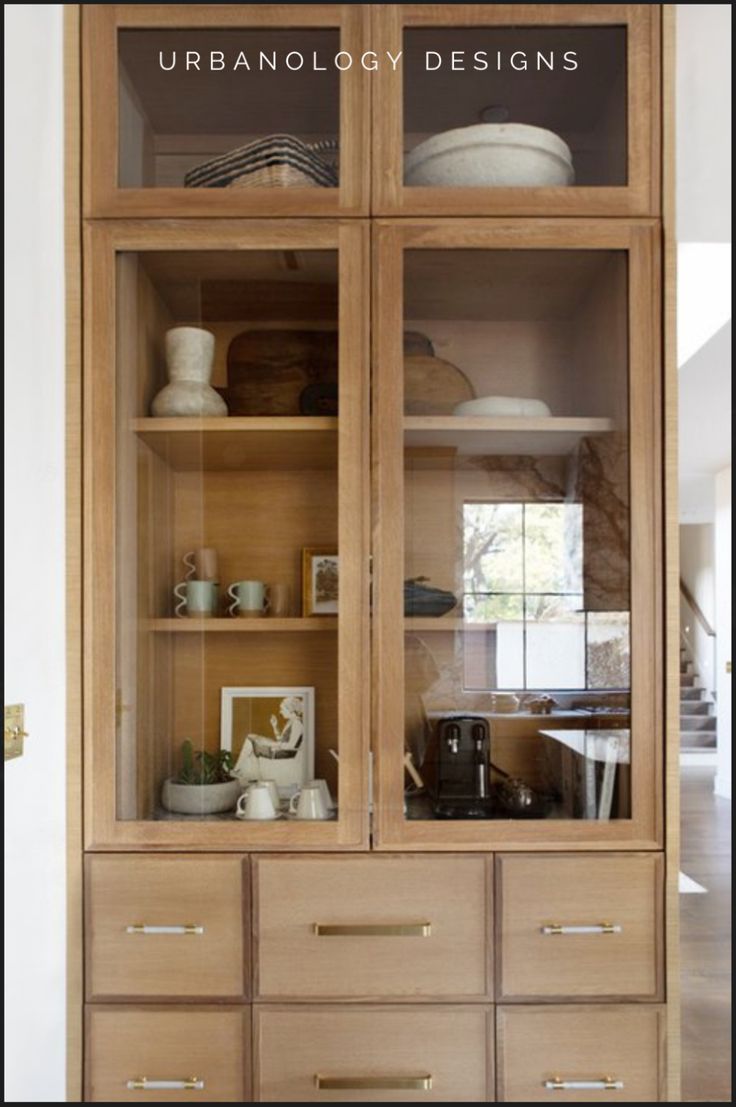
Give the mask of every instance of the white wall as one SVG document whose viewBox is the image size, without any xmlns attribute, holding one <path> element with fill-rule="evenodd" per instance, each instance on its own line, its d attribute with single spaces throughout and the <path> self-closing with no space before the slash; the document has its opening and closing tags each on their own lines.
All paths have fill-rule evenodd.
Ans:
<svg viewBox="0 0 736 1107">
<path fill-rule="evenodd" d="M 62 217 L 62 5 L 5 5 L 6 135 L 5 559 L 5 702 L 26 704 L 26 754 L 5 766 L 5 1098 L 13 1102 L 65 1100 L 65 848 L 64 489 L 64 312 Z"/>
<path fill-rule="evenodd" d="M 716 474 L 715 566 L 717 598 L 716 623 L 717 645 L 716 649 L 717 735 L 717 762 L 715 786 L 716 793 L 731 799 L 732 731 L 731 683 L 732 677 L 726 670 L 727 663 L 731 663 L 731 575 L 732 571 L 731 542 L 731 468 L 729 467 Z"/>
<path fill-rule="evenodd" d="M 677 196 L 677 238 L 679 242 L 731 242 L 731 4 L 676 4 L 677 61 L 676 118 L 677 161 L 676 174 Z"/>
<path fill-rule="evenodd" d="M 676 68 L 676 161 L 678 268 L 678 363 L 680 367 L 680 522 L 712 522 L 714 517 L 714 473 L 730 464 L 731 314 L 730 298 L 732 184 L 731 179 L 731 4 L 676 4 L 677 63 Z"/>
</svg>

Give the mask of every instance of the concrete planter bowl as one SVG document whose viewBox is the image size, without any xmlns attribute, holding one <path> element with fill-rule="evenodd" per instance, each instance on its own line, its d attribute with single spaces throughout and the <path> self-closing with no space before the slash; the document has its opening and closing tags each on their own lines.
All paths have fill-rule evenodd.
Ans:
<svg viewBox="0 0 736 1107">
<path fill-rule="evenodd" d="M 161 799 L 162 805 L 167 811 L 180 814 L 203 815 L 223 813 L 234 809 L 243 788 L 242 784 L 237 780 L 222 783 L 201 785 L 181 784 L 169 778 L 163 784 Z"/>
<path fill-rule="evenodd" d="M 478 124 L 451 130 L 435 135 L 421 143 L 406 155 L 404 165 L 404 181 L 407 186 L 463 187 L 551 187 L 573 185 L 575 176 L 570 149 L 560 137 L 548 130 L 524 124 Z"/>
</svg>

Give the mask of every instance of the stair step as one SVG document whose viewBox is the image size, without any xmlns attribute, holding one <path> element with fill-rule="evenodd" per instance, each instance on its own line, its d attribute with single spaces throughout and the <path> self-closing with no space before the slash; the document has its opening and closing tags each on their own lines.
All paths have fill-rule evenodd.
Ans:
<svg viewBox="0 0 736 1107">
<path fill-rule="evenodd" d="M 680 674 L 680 683 L 681 687 L 693 687 L 695 683 L 696 674 L 691 673 L 689 674 Z"/>
<path fill-rule="evenodd" d="M 716 728 L 716 720 L 715 716 L 707 715 L 680 715 L 680 725 L 681 731 L 708 730 L 715 732 Z"/>
<path fill-rule="evenodd" d="M 686 716 L 710 716 L 710 710 L 713 705 L 711 701 L 699 700 L 687 700 L 681 701 L 680 708 L 680 713 L 681 717 Z"/>
<path fill-rule="evenodd" d="M 685 734 L 681 734 L 680 747 L 681 750 L 699 750 L 710 749 L 715 750 L 717 746 L 715 734 L 711 735 L 700 732 L 689 732 Z"/>
<path fill-rule="evenodd" d="M 681 687 L 680 696 L 681 702 L 692 702 L 700 700 L 704 689 L 693 687 Z"/>
</svg>

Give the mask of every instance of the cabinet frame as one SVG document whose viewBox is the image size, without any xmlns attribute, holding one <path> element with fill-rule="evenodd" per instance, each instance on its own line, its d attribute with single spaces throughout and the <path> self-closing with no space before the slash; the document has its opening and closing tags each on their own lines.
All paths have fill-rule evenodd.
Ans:
<svg viewBox="0 0 736 1107">
<path fill-rule="evenodd" d="M 307 4 L 303 5 L 249 4 L 244 5 L 132 4 L 81 4 L 83 109 L 86 121 L 83 131 L 83 210 L 86 217 L 149 217 L 322 216 L 359 215 L 368 213 L 370 181 L 369 162 L 364 153 L 369 144 L 370 112 L 369 72 L 356 65 L 340 74 L 340 182 L 338 188 L 300 188 L 194 189 L 157 187 L 123 188 L 118 186 L 119 143 L 117 34 L 119 29 L 274 28 L 337 28 L 340 32 L 340 48 L 358 56 L 365 47 L 368 10 L 366 5 Z"/>
<path fill-rule="evenodd" d="M 516 849 L 658 849 L 663 843 L 663 649 L 661 405 L 660 264 L 660 237 L 657 221 L 539 220 L 377 220 L 373 238 L 374 536 L 374 731 L 376 802 L 373 845 L 379 849 L 451 850 Z M 568 819 L 475 821 L 409 820 L 404 817 L 404 624 L 401 618 L 404 570 L 404 428 L 401 336 L 403 332 L 403 253 L 404 249 L 624 249 L 629 255 L 628 304 L 629 344 L 629 452 L 631 583 L 631 648 L 632 662 L 631 725 L 632 818 L 608 821 Z"/>
<path fill-rule="evenodd" d="M 368 231 L 365 222 L 247 221 L 194 221 L 87 223 L 84 236 L 85 266 L 84 355 L 88 367 L 84 382 L 84 587 L 85 845 L 87 849 L 136 849 L 213 850 L 368 848 L 367 768 L 368 764 L 368 550 L 368 300 L 367 291 Z M 252 823 L 116 820 L 116 635 L 114 601 L 116 578 L 116 452 L 111 445 L 115 440 L 116 324 L 116 254 L 121 251 L 290 250 L 309 249 L 340 250 L 339 353 L 341 372 L 341 413 L 338 425 L 338 496 L 341 600 L 337 617 L 340 754 L 338 819 L 328 822 Z"/>
<path fill-rule="evenodd" d="M 660 214 L 660 5 L 640 4 L 450 4 L 373 5 L 373 44 L 377 52 L 402 50 L 404 28 L 432 27 L 577 26 L 625 25 L 627 32 L 627 150 L 628 184 L 619 186 L 523 187 L 474 188 L 408 187 L 403 186 L 403 73 L 389 69 L 379 74 L 373 85 L 373 116 L 382 123 L 373 133 L 373 215 L 495 216 L 652 216 Z"/>
</svg>

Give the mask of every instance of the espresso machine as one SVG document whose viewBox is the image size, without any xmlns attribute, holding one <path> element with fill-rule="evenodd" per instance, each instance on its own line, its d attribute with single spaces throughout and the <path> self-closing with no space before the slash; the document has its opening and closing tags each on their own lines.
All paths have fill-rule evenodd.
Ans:
<svg viewBox="0 0 736 1107">
<path fill-rule="evenodd" d="M 490 818 L 492 811 L 490 779 L 490 728 L 488 720 L 482 716 L 458 714 L 438 719 L 435 726 L 434 757 L 434 813 L 437 818 L 460 819 Z"/>
</svg>

